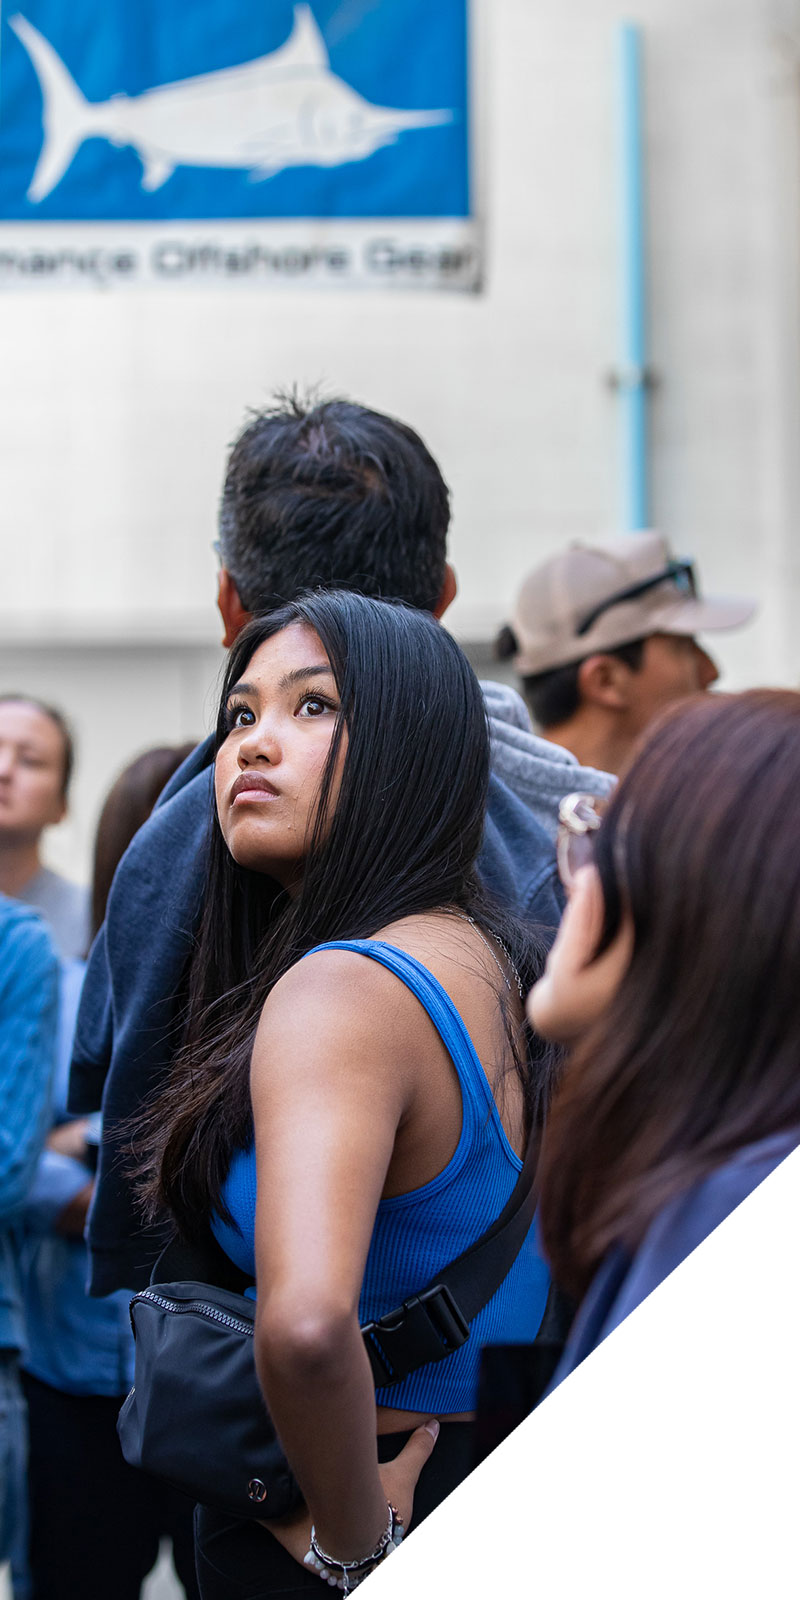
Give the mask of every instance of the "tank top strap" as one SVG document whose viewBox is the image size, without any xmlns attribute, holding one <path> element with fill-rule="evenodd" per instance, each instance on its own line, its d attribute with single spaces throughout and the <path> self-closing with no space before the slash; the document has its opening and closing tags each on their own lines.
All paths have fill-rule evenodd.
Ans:
<svg viewBox="0 0 800 1600">
<path fill-rule="evenodd" d="M 349 950 L 373 959 L 394 973 L 416 997 L 431 1019 L 454 1065 L 462 1091 L 465 1123 L 487 1113 L 502 1127 L 489 1083 L 469 1033 L 459 1012 L 444 988 L 424 964 L 406 952 L 381 940 L 365 940 L 328 941 L 315 947 L 306 954 L 329 949 Z"/>
</svg>

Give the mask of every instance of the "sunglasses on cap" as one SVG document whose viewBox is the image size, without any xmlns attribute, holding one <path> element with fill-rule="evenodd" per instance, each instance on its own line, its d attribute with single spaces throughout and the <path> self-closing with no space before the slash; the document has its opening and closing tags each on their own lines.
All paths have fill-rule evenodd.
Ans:
<svg viewBox="0 0 800 1600">
<path fill-rule="evenodd" d="M 623 602 L 635 599 L 663 583 L 669 581 L 679 593 L 691 598 L 697 598 L 698 590 L 696 576 L 693 563 L 688 560 L 672 560 L 664 569 L 653 575 L 611 595 L 602 601 L 583 617 L 575 631 L 578 636 L 584 635 L 603 613 Z"/>
</svg>

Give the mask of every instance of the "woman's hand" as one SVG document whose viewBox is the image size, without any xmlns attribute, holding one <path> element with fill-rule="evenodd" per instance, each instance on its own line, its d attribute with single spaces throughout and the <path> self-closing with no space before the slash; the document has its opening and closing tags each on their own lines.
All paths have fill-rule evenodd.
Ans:
<svg viewBox="0 0 800 1600">
<path fill-rule="evenodd" d="M 527 1017 L 533 1028 L 546 1039 L 572 1047 L 597 1023 L 616 993 L 631 959 L 633 947 L 633 926 L 630 916 L 625 914 L 611 944 L 598 956 L 597 951 L 603 933 L 605 906 L 600 878 L 596 866 L 589 864 L 580 868 L 574 876 L 566 908 L 554 943 L 548 955 L 544 974 L 533 987 L 527 999 Z"/>
<path fill-rule="evenodd" d="M 439 1422 L 432 1418 L 415 1430 L 396 1458 L 379 1466 L 379 1473 L 386 1498 L 395 1508 L 403 1524 L 404 1531 L 408 1530 L 412 1519 L 415 1490 L 422 1470 L 431 1455 L 439 1433 Z"/>
<path fill-rule="evenodd" d="M 386 1498 L 395 1508 L 403 1524 L 404 1531 L 408 1531 L 413 1512 L 414 1495 L 419 1477 L 433 1450 L 439 1431 L 439 1421 L 431 1419 L 415 1430 L 395 1459 L 379 1466 L 379 1474 Z M 305 1509 L 284 1519 L 267 1521 L 263 1524 L 295 1560 L 302 1565 L 310 1546 L 312 1517 Z M 342 1553 L 342 1559 L 354 1559 L 363 1552 Z M 330 1552 L 333 1556 L 339 1553 L 334 1546 Z"/>
</svg>

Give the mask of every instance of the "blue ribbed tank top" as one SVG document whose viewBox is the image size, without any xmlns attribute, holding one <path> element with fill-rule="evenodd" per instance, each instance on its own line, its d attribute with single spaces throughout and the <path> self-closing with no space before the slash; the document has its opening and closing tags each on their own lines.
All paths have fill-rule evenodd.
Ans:
<svg viewBox="0 0 800 1600">
<path fill-rule="evenodd" d="M 456 1150 L 442 1172 L 421 1188 L 381 1200 L 376 1214 L 359 1303 L 359 1319 L 362 1324 L 383 1316 L 426 1285 L 434 1275 L 478 1239 L 503 1210 L 523 1165 L 508 1141 L 486 1076 L 458 1010 L 432 973 L 416 959 L 397 948 L 377 940 L 334 941 L 314 948 L 351 950 L 382 963 L 414 993 L 433 1021 L 457 1072 L 462 1096 L 462 1126 Z M 467 1343 L 443 1361 L 422 1367 L 397 1386 L 376 1390 L 377 1404 L 440 1415 L 472 1410 L 476 1402 L 480 1347 L 489 1344 L 531 1342 L 539 1329 L 549 1286 L 549 1272 L 538 1250 L 534 1222 L 517 1259 L 502 1284 L 472 1322 Z M 256 1190 L 254 1146 L 234 1156 L 222 1193 L 236 1227 L 214 1217 L 211 1224 L 218 1242 L 241 1270 L 255 1276 L 254 1241 Z"/>
</svg>

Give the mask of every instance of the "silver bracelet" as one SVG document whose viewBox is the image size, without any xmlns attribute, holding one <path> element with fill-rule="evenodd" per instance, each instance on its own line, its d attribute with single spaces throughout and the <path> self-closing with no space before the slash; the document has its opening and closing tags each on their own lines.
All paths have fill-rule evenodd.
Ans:
<svg viewBox="0 0 800 1600">
<path fill-rule="evenodd" d="M 304 1558 L 304 1564 L 315 1570 L 322 1580 L 330 1586 L 340 1589 L 346 1596 L 383 1560 L 402 1542 L 404 1530 L 402 1519 L 392 1503 L 387 1503 L 388 1515 L 387 1526 L 373 1551 L 366 1556 L 353 1561 L 343 1561 L 329 1555 L 322 1549 L 317 1540 L 315 1528 L 312 1524 L 309 1549 Z"/>
</svg>

